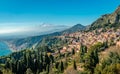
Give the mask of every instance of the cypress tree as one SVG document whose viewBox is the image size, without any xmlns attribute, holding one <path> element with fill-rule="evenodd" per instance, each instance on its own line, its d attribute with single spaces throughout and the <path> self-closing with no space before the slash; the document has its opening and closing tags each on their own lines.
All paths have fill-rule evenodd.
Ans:
<svg viewBox="0 0 120 74">
<path fill-rule="evenodd" d="M 10 64 L 8 60 L 5 62 L 5 68 L 10 68 Z"/>
<path fill-rule="evenodd" d="M 49 65 L 47 65 L 46 68 L 47 74 L 49 73 Z"/>
<path fill-rule="evenodd" d="M 73 68 L 76 70 L 77 69 L 76 62 L 74 59 L 73 64 Z"/>
<path fill-rule="evenodd" d="M 19 60 L 17 63 L 17 74 L 21 74 L 22 72 L 22 71 L 21 68 L 22 70 L 21 63 Z"/>
<path fill-rule="evenodd" d="M 75 53 L 75 50 L 73 48 L 72 50 L 72 55 L 76 54 Z"/>
<path fill-rule="evenodd" d="M 26 74 L 33 74 L 32 70 L 29 68 L 26 70 Z"/>
<path fill-rule="evenodd" d="M 59 65 L 59 71 L 62 72 L 64 71 L 64 68 L 62 60 Z"/>
</svg>

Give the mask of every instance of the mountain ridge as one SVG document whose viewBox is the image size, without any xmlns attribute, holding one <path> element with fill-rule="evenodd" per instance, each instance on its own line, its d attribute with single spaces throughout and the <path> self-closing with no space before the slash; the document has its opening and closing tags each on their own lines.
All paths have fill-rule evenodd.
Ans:
<svg viewBox="0 0 120 74">
<path fill-rule="evenodd" d="M 63 31 L 65 33 L 74 33 L 75 32 L 84 30 L 84 29 L 87 27 L 80 24 L 77 24 L 75 25 L 70 28 Z"/>
<path fill-rule="evenodd" d="M 28 48 L 32 48 L 31 47 L 36 45 L 41 42 L 43 38 L 48 37 L 52 36 L 50 37 L 57 36 L 67 33 L 71 33 L 79 31 L 84 29 L 86 27 L 80 24 L 76 24 L 78 25 L 75 25 L 68 29 L 58 32 L 56 32 L 48 34 L 35 36 L 25 38 L 15 39 L 7 40 L 5 41 L 9 46 L 11 48 L 14 50 L 19 50 Z"/>
<path fill-rule="evenodd" d="M 118 7 L 113 13 L 109 14 L 107 14 L 103 15 L 90 25 L 89 29 L 92 30 L 99 28 L 104 28 L 108 26 L 115 26 L 115 25 L 120 23 L 120 6 L 118 6 Z"/>
</svg>

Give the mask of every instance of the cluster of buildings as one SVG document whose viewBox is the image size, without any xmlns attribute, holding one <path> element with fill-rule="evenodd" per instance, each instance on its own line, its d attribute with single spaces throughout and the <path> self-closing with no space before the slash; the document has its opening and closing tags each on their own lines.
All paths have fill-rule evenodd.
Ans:
<svg viewBox="0 0 120 74">
<path fill-rule="evenodd" d="M 58 37 L 64 40 L 66 39 L 68 41 L 68 45 L 67 46 L 63 46 L 63 47 L 60 52 L 64 53 L 70 51 L 71 52 L 73 48 L 76 52 L 80 52 L 79 51 L 81 44 L 86 45 L 88 48 L 92 45 L 98 42 L 101 42 L 102 43 L 107 41 L 110 45 L 112 43 L 118 45 L 116 46 L 120 46 L 120 29 L 117 29 L 116 31 L 113 29 L 109 29 L 105 32 L 103 32 L 103 29 L 97 29 L 99 30 L 95 30 L 90 32 L 77 32 L 69 34 L 65 34 L 61 36 Z"/>
</svg>

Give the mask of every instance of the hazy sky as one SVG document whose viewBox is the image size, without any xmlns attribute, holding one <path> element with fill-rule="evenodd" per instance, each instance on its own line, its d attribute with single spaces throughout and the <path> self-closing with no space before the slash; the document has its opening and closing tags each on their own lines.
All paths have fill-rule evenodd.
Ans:
<svg viewBox="0 0 120 74">
<path fill-rule="evenodd" d="M 45 23 L 57 25 L 74 25 L 78 23 L 80 23 L 84 25 L 88 25 L 90 24 L 103 14 L 110 13 L 114 11 L 120 4 L 120 0 L 0 0 L 0 27 L 5 30 L 4 28 L 6 27 L 10 27 L 10 26 L 14 28 L 19 25 L 19 26 L 22 25 L 18 23 L 22 23 L 23 26 L 27 26 L 32 25 L 28 23 L 31 23 L 33 25 L 41 23 Z M 16 23 L 12 25 L 11 25 L 12 23 Z M 2 31 L 1 29 L 0 31 Z M 26 24 L 27 23 L 29 24 Z"/>
</svg>

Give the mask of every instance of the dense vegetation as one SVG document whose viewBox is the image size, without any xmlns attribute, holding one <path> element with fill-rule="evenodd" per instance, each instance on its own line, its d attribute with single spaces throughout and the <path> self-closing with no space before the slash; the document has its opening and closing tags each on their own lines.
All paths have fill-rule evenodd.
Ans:
<svg viewBox="0 0 120 74">
<path fill-rule="evenodd" d="M 59 50 L 57 54 L 55 54 L 50 47 L 46 46 L 40 46 L 39 48 L 35 49 L 29 49 L 23 50 L 19 52 L 15 52 L 10 55 L 5 57 L 1 57 L 0 60 L 0 73 L 7 74 L 57 74 L 64 73 L 69 74 L 69 71 L 71 70 L 73 74 L 119 74 L 120 72 L 120 54 L 116 52 L 110 52 L 108 58 L 104 59 L 103 60 L 99 58 L 101 52 L 108 48 L 107 43 L 101 43 L 99 42 L 92 46 L 88 49 L 85 45 L 82 45 L 79 50 L 79 53 L 75 52 L 74 48 L 71 52 L 65 53 L 60 53 L 60 51 Z M 83 69 L 84 70 L 79 70 L 79 68 Z M 76 59 L 73 58 L 76 57 Z M 56 42 L 57 43 L 60 41 Z M 70 67 L 71 69 L 69 69 Z M 100 61 L 101 60 L 103 61 Z"/>
</svg>

